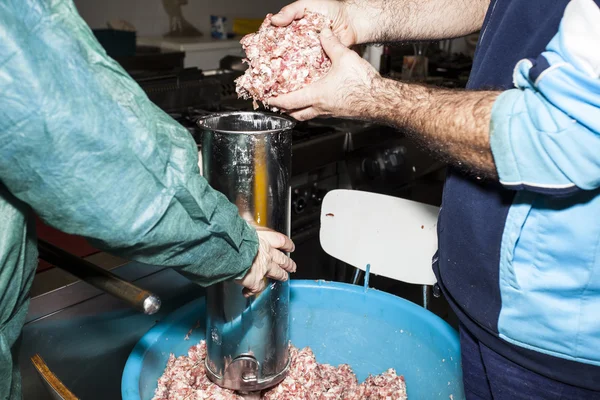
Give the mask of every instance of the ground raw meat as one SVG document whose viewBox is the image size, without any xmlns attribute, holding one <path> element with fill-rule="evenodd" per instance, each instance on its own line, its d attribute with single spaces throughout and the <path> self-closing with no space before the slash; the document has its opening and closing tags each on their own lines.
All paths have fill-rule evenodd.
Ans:
<svg viewBox="0 0 600 400">
<path fill-rule="evenodd" d="M 268 14 L 258 32 L 247 35 L 240 41 L 246 53 L 245 61 L 249 66 L 244 75 L 236 80 L 236 91 L 241 98 L 254 100 L 254 108 L 258 108 L 258 101 L 262 102 L 268 110 L 268 98 L 297 90 L 319 79 L 327 73 L 331 67 L 331 62 L 323 50 L 319 37 L 319 32 L 326 28 L 330 28 L 332 21 L 321 14 L 312 12 L 306 12 L 305 16 L 285 27 L 276 27 L 271 24 L 271 18 L 272 14 Z M 278 111 L 272 107 L 272 111 Z"/>
<path fill-rule="evenodd" d="M 158 381 L 158 385 L 153 400 L 198 400 L 202 399 L 221 400 L 242 400 L 244 399 L 229 390 L 223 389 L 211 382 L 206 375 L 204 363 L 206 355 L 206 349 L 205 342 L 203 341 L 198 344 L 190 348 L 187 356 L 181 356 L 176 358 L 171 354 L 164 372 Z"/>
<path fill-rule="evenodd" d="M 407 400 L 406 387 L 404 378 L 391 369 L 378 376 L 371 376 L 359 385 L 357 379 L 350 367 L 344 364 L 337 367 L 325 364 L 319 364 L 310 348 L 299 349 L 290 347 L 291 363 L 287 377 L 280 384 L 263 394 L 262 399 L 268 400 Z M 166 368 L 159 381 L 153 400 L 242 400 L 244 398 L 229 390 L 223 389 L 211 382 L 206 376 L 204 362 L 206 355 L 205 341 L 189 349 L 188 355 L 176 358 L 171 354 Z"/>
</svg>

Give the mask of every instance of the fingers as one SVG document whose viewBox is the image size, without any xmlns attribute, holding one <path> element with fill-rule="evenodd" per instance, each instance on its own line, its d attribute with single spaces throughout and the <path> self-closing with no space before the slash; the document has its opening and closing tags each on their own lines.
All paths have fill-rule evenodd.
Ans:
<svg viewBox="0 0 600 400">
<path fill-rule="evenodd" d="M 246 298 L 257 294 L 263 291 L 268 283 L 267 279 L 263 278 L 255 281 L 251 284 L 246 284 L 242 281 L 242 285 L 244 285 L 244 288 L 242 292 L 244 296 Z"/>
<path fill-rule="evenodd" d="M 279 281 L 287 281 L 289 277 L 288 271 L 285 270 L 278 265 L 274 262 L 270 262 L 267 267 L 267 270 L 263 279 L 255 280 L 251 283 L 241 282 L 244 287 L 243 292 L 244 296 L 247 297 L 261 293 L 266 287 L 268 283 L 268 278 Z"/>
<path fill-rule="evenodd" d="M 295 250 L 295 246 L 292 240 L 285 235 L 275 231 L 257 231 L 260 236 L 273 248 L 281 250 L 287 252 L 292 252 Z"/>
<path fill-rule="evenodd" d="M 280 252 L 277 252 L 287 259 L 281 266 L 273 259 L 269 261 L 266 267 L 266 271 L 263 277 L 254 276 L 253 272 L 249 272 L 248 276 L 244 279 L 237 282 L 245 287 L 242 292 L 245 297 L 249 297 L 261 293 L 266 287 L 268 283 L 268 278 L 279 281 L 287 281 L 289 278 L 288 272 L 292 272 L 291 270 L 295 271 L 295 263 Z M 286 269 L 282 268 L 283 265 Z"/>
<path fill-rule="evenodd" d="M 270 251 L 271 258 L 274 263 L 286 271 L 291 273 L 296 272 L 296 263 L 289 257 L 282 252 L 278 250 L 272 248 Z"/>
<path fill-rule="evenodd" d="M 286 26 L 295 20 L 303 17 L 305 13 L 305 7 L 302 3 L 297 1 L 282 8 L 279 13 L 272 16 L 271 21 L 273 25 L 278 26 Z"/>
<path fill-rule="evenodd" d="M 267 105 L 284 110 L 290 110 L 289 115 L 299 121 L 303 121 L 315 118 L 321 114 L 317 109 L 321 108 L 322 98 L 320 95 L 327 91 L 326 78 L 314 83 L 302 89 L 289 93 L 270 98 Z M 334 64 L 339 64 L 345 53 L 352 51 L 345 47 L 330 29 L 324 29 L 320 36 L 322 45 L 325 51 Z"/>
<path fill-rule="evenodd" d="M 311 88 L 305 88 L 290 93 L 277 96 L 269 99 L 268 104 L 270 106 L 274 106 L 280 109 L 289 110 L 297 110 L 306 108 L 313 105 L 316 99 Z"/>
<path fill-rule="evenodd" d="M 278 265 L 273 262 L 269 264 L 269 267 L 266 274 L 266 277 L 276 280 L 280 281 L 284 281 L 288 280 L 289 276 L 288 277 L 288 272 L 283 269 Z"/>
<path fill-rule="evenodd" d="M 299 121 L 305 121 L 316 118 L 317 117 L 321 115 L 319 112 L 312 107 L 309 107 L 296 111 L 291 112 L 289 115 L 293 118 Z"/>
<path fill-rule="evenodd" d="M 268 282 L 267 278 L 281 281 L 285 281 L 289 279 L 288 273 L 296 272 L 296 263 L 284 253 L 294 251 L 295 247 L 293 241 L 285 235 L 264 227 L 256 227 L 260 244 L 258 252 L 251 268 L 242 279 L 235 281 L 245 287 L 243 293 L 246 298 L 258 294 L 264 290 Z"/>
<path fill-rule="evenodd" d="M 320 38 L 323 49 L 327 55 L 331 60 L 333 64 L 337 63 L 342 55 L 347 51 L 349 51 L 349 49 L 341 43 L 339 39 L 333 33 L 330 29 L 324 29 L 321 33 Z"/>
</svg>

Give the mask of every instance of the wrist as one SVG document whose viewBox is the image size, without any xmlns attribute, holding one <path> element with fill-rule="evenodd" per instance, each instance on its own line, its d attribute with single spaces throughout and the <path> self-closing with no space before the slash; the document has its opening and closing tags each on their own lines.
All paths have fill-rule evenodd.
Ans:
<svg viewBox="0 0 600 400">
<path fill-rule="evenodd" d="M 379 34 L 376 30 L 377 23 L 373 23 L 373 19 L 377 20 L 374 14 L 372 19 L 370 16 L 373 10 L 362 2 L 360 1 L 343 1 L 343 13 L 345 14 L 345 18 L 353 32 L 354 42 L 349 45 L 356 45 L 375 42 Z"/>
<path fill-rule="evenodd" d="M 390 123 L 396 124 L 397 121 L 391 121 L 392 117 L 395 120 L 401 110 L 399 110 L 399 103 L 401 103 L 402 92 L 401 83 L 377 74 L 372 78 L 369 93 L 363 97 L 368 100 L 371 105 L 369 112 L 369 117 L 377 122 Z"/>
<path fill-rule="evenodd" d="M 378 98 L 379 88 L 382 84 L 383 79 L 378 72 L 369 65 L 370 69 L 367 74 L 361 79 L 351 83 L 349 86 L 355 86 L 351 92 L 347 93 L 345 101 L 347 105 L 345 117 L 354 118 L 362 120 L 372 120 L 377 118 L 378 110 L 380 99 Z"/>
<path fill-rule="evenodd" d="M 382 123 L 400 128 L 405 128 L 414 125 L 416 120 L 422 116 L 421 110 L 426 109 L 429 103 L 429 98 L 427 94 L 427 88 L 420 85 L 407 83 L 383 77 L 378 74 L 373 79 L 370 92 L 370 102 L 373 106 L 370 109 L 368 118 L 376 122 Z"/>
</svg>

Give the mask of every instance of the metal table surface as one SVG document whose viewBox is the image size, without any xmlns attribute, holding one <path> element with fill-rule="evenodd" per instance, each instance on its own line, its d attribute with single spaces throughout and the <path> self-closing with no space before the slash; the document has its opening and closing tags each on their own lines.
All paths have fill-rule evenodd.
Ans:
<svg viewBox="0 0 600 400">
<path fill-rule="evenodd" d="M 78 282 L 33 298 L 22 338 L 19 359 L 23 385 L 24 400 L 51 400 L 29 359 L 38 352 L 49 367 L 75 395 L 84 400 L 105 399 L 121 399 L 120 390 L 121 375 L 130 352 L 139 339 L 162 318 L 175 309 L 202 295 L 205 291 L 173 270 L 147 266 L 136 263 L 129 263 L 111 271 L 120 276 L 159 295 L 162 302 L 162 309 L 155 315 L 147 316 L 129 308 L 121 301 L 99 291 L 85 283 Z"/>
</svg>

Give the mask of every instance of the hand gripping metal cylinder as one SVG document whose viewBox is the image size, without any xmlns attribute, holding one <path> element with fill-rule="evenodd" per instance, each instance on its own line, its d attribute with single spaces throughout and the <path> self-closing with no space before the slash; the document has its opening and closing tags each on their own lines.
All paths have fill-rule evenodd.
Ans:
<svg viewBox="0 0 600 400">
<path fill-rule="evenodd" d="M 201 151 L 202 173 L 212 187 L 226 195 L 230 201 L 237 205 L 240 215 L 245 219 L 290 236 L 291 218 L 291 158 L 293 122 L 285 117 L 257 112 L 229 112 L 210 115 L 199 120 L 198 124 L 202 131 Z M 285 379 L 290 362 L 289 351 L 289 281 L 283 282 L 269 280 L 265 290 L 259 294 L 248 298 L 243 297 L 241 286 L 229 280 L 207 288 L 207 347 L 206 368 L 209 378 L 221 387 L 242 392 L 257 392 L 273 386 Z"/>
</svg>

